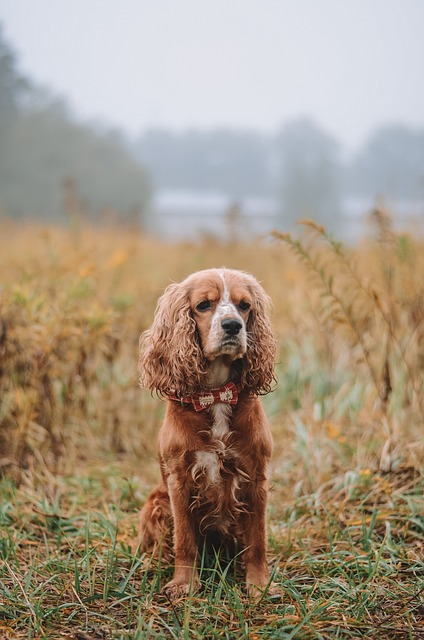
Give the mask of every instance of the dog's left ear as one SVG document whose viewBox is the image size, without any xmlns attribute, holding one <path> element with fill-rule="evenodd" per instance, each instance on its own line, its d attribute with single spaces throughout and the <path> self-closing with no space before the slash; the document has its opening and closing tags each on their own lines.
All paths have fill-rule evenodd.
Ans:
<svg viewBox="0 0 424 640">
<path fill-rule="evenodd" d="M 244 359 L 243 377 L 245 386 L 255 393 L 262 395 L 270 392 L 275 381 L 275 363 L 277 344 L 268 313 L 271 306 L 271 300 L 257 281 L 250 284 L 253 301 L 247 324 L 248 346 Z"/>
</svg>

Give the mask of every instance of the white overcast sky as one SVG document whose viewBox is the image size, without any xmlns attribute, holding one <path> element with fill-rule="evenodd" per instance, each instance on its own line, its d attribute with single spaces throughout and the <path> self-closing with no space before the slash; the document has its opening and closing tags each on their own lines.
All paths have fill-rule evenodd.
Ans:
<svg viewBox="0 0 424 640">
<path fill-rule="evenodd" d="M 424 127 L 424 0 L 0 0 L 0 18 L 5 35 L 19 57 L 19 69 L 68 99 L 78 117 L 117 126 L 131 134 L 138 134 L 152 126 L 163 126 L 179 131 L 191 128 L 231 127 L 274 132 L 292 118 L 308 115 L 349 149 L 357 148 L 377 125 L 399 121 L 414 127 Z"/>
</svg>

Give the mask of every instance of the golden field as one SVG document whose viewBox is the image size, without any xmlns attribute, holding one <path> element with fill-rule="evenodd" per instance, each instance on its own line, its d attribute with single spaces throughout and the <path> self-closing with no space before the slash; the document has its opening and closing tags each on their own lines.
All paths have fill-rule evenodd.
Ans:
<svg viewBox="0 0 424 640">
<path fill-rule="evenodd" d="M 3 506 L 0 537 L 5 586 L 0 602 L 0 633 L 5 637 L 71 637 L 71 629 L 79 628 L 82 637 L 145 638 L 151 637 L 306 638 L 417 638 L 423 627 L 422 595 L 424 522 L 422 493 L 424 464 L 424 243 L 421 238 L 394 232 L 385 211 L 374 211 L 369 237 L 355 247 L 345 248 L 315 224 L 306 222 L 298 239 L 277 233 L 248 244 L 205 238 L 196 243 L 170 244 L 144 235 L 135 229 L 81 225 L 70 228 L 0 222 L 0 456 Z M 228 615 L 218 608 L 217 592 L 210 587 L 209 598 L 191 601 L 180 610 L 156 602 L 133 548 L 139 507 L 157 479 L 156 440 L 164 403 L 137 388 L 138 335 L 151 324 L 157 299 L 169 282 L 180 280 L 193 271 L 213 266 L 224 266 L 250 271 L 260 280 L 273 301 L 273 322 L 280 346 L 277 367 L 278 387 L 264 399 L 275 441 L 269 514 L 270 558 L 285 595 L 281 604 L 269 603 L 253 610 L 242 594 L 235 604 L 226 591 Z M 62 564 L 63 575 L 46 568 L 47 556 Z M 89 525 L 99 556 L 87 554 Z M 126 569 L 128 578 L 120 589 L 115 573 Z M 157 584 L 167 568 L 152 569 Z M 87 558 L 96 558 L 96 580 Z M 112 550 L 115 570 L 112 577 L 108 572 Z M 46 579 L 55 588 L 40 589 Z M 113 536 L 104 522 L 113 522 Z M 66 525 L 77 523 L 68 535 Z"/>
</svg>

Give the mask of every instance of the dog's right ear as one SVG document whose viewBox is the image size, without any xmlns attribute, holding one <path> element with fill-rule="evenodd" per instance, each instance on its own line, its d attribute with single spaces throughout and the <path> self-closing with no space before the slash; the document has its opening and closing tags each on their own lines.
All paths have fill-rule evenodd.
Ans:
<svg viewBox="0 0 424 640">
<path fill-rule="evenodd" d="M 163 396 L 172 394 L 183 395 L 197 391 L 201 385 L 201 377 L 205 374 L 206 363 L 201 350 L 196 330 L 196 324 L 191 312 L 188 293 L 185 287 L 181 284 L 171 284 L 166 289 L 164 293 L 158 301 L 152 326 L 141 335 L 140 340 L 139 363 L 140 385 L 144 388 L 148 388 Z"/>
</svg>

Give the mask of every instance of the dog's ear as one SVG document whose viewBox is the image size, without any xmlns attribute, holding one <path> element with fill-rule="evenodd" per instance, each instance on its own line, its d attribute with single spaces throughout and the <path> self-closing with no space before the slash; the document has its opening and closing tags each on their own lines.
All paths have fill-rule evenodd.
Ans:
<svg viewBox="0 0 424 640">
<path fill-rule="evenodd" d="M 140 382 L 142 387 L 157 391 L 158 395 L 167 395 L 174 394 L 181 395 L 192 393 L 201 386 L 201 377 L 205 374 L 206 364 L 200 346 L 196 329 L 196 324 L 191 312 L 189 301 L 188 292 L 183 284 L 170 284 L 158 302 L 152 326 L 140 336 L 139 366 Z"/>
<path fill-rule="evenodd" d="M 268 394 L 272 389 L 272 384 L 276 381 L 275 374 L 275 361 L 277 344 L 268 314 L 271 303 L 270 299 L 257 281 L 252 278 L 253 281 L 248 284 L 252 295 L 253 302 L 247 323 L 248 343 L 247 351 L 244 357 L 243 378 L 244 385 L 256 394 Z"/>
</svg>

